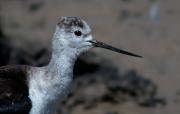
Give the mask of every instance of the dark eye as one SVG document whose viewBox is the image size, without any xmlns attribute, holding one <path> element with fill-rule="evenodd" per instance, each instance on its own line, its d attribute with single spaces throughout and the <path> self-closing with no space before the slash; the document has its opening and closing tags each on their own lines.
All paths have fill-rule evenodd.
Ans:
<svg viewBox="0 0 180 114">
<path fill-rule="evenodd" d="M 81 36 L 82 34 L 82 32 L 80 31 L 76 31 L 73 33 L 77 36 Z"/>
</svg>

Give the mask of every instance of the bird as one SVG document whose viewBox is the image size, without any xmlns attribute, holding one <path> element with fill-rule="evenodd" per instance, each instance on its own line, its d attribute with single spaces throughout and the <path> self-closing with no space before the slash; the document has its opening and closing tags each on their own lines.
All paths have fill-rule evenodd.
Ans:
<svg viewBox="0 0 180 114">
<path fill-rule="evenodd" d="M 85 20 L 79 17 L 64 16 L 59 19 L 56 25 L 55 32 L 52 39 L 52 51 L 51 58 L 48 64 L 44 66 L 40 67 L 24 65 L 9 65 L 0 67 L 0 114 L 54 114 L 58 108 L 58 103 L 66 98 L 71 88 L 73 80 L 73 68 L 76 60 L 80 54 L 85 52 L 89 50 L 94 47 L 98 47 L 107 49 L 113 51 L 131 56 L 142 58 L 142 56 L 126 51 L 117 48 L 110 45 L 94 39 L 92 35 L 92 31 L 90 27 Z"/>
</svg>

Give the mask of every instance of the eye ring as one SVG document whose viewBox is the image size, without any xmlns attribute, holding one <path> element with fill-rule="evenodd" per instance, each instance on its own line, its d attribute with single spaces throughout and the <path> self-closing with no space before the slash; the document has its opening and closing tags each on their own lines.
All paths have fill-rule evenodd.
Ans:
<svg viewBox="0 0 180 114">
<path fill-rule="evenodd" d="M 81 36 L 82 34 L 82 32 L 78 30 L 73 32 L 75 33 L 74 34 L 77 36 Z"/>
</svg>

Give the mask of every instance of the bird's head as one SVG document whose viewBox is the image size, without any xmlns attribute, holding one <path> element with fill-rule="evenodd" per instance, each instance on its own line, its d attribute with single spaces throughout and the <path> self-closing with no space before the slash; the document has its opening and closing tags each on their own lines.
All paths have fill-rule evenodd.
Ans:
<svg viewBox="0 0 180 114">
<path fill-rule="evenodd" d="M 60 20 L 57 25 L 56 30 L 54 37 L 53 44 L 53 48 L 55 48 L 60 47 L 60 51 L 64 48 L 69 49 L 67 48 L 74 50 L 78 52 L 78 54 L 79 54 L 88 50 L 93 47 L 99 47 L 107 49 L 120 53 L 128 55 L 137 57 L 141 57 L 141 56 L 125 51 L 114 47 L 104 43 L 96 40 L 94 39 L 93 38 L 91 31 L 91 29 L 87 23 L 82 19 L 77 17 L 61 17 Z"/>
</svg>

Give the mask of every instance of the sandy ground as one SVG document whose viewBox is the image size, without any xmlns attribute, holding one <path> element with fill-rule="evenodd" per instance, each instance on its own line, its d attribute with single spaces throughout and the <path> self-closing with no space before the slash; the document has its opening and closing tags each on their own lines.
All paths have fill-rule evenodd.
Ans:
<svg viewBox="0 0 180 114">
<path fill-rule="evenodd" d="M 59 16 L 79 16 L 86 20 L 89 23 L 93 30 L 93 34 L 94 38 L 124 49 L 140 54 L 145 57 L 142 59 L 138 59 L 121 55 L 101 49 L 93 49 L 92 51 L 102 56 L 107 59 L 112 61 L 115 66 L 117 66 L 121 74 L 130 69 L 135 69 L 140 74 L 156 83 L 158 87 L 158 96 L 165 98 L 167 103 L 164 107 L 161 106 L 146 108 L 128 102 L 120 105 L 114 105 L 106 103 L 97 105 L 97 107 L 90 110 L 86 110 L 79 106 L 74 109 L 71 113 L 74 114 L 103 114 L 108 111 L 113 112 L 119 112 L 119 114 L 180 114 L 180 102 L 179 104 L 180 96 L 180 64 L 178 59 L 180 59 L 180 13 L 179 0 L 65 0 L 15 0 L 0 0 L 0 19 L 4 34 L 13 41 L 13 45 L 22 46 L 26 49 L 32 48 L 32 53 L 38 50 L 39 45 L 50 48 L 50 42 Z"/>
</svg>

